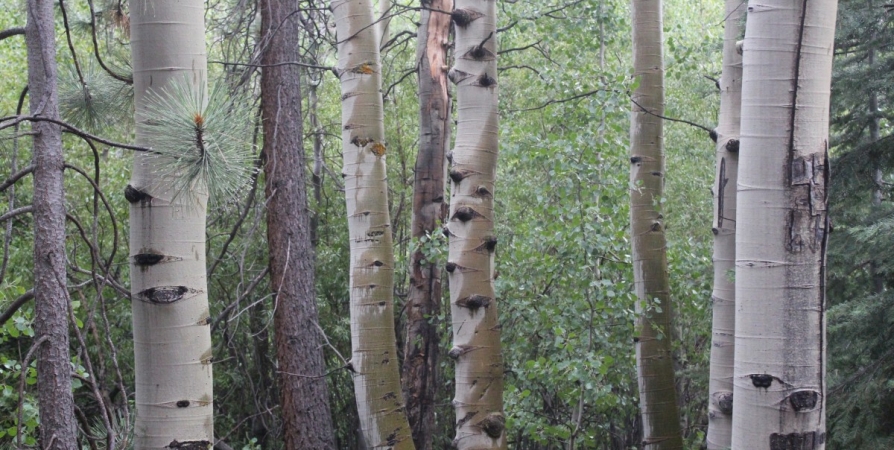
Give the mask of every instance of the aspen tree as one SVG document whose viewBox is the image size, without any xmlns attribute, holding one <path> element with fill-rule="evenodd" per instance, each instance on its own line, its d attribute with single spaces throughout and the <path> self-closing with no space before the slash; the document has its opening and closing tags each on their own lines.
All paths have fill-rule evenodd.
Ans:
<svg viewBox="0 0 894 450">
<path fill-rule="evenodd" d="M 742 72 L 742 58 L 736 44 L 740 34 L 739 24 L 744 16 L 746 6 L 739 0 L 726 0 L 722 71 L 720 82 L 720 104 L 719 123 L 716 130 L 715 181 L 712 189 L 714 200 L 714 216 L 712 230 L 714 237 L 713 264 L 714 268 L 712 301 L 713 309 L 709 388 L 707 445 L 709 450 L 726 450 L 731 446 L 732 424 L 735 307 L 735 284 L 734 280 L 736 217 L 736 188 L 737 184 Z"/>
<path fill-rule="evenodd" d="M 351 368 L 354 374 L 355 393 L 361 427 L 367 445 L 372 448 L 414 449 L 404 407 L 396 349 L 393 307 L 393 278 L 395 266 L 392 243 L 392 229 L 388 207 L 385 156 L 383 99 L 381 93 L 381 66 L 379 54 L 380 27 L 373 24 L 373 5 L 370 0 L 334 0 L 331 5 L 336 26 L 338 60 L 337 69 L 341 84 L 344 175 L 350 245 L 350 281 L 352 353 Z"/>
<path fill-rule="evenodd" d="M 741 144 L 737 205 L 735 358 L 732 448 L 754 450 L 825 449 L 825 266 L 827 231 L 828 134 L 831 72 L 837 0 L 798 1 L 770 0 L 749 2 L 743 61 Z"/>
<path fill-rule="evenodd" d="M 213 443 L 211 342 L 205 259 L 205 238 L 207 193 L 200 189 L 178 192 L 170 186 L 181 184 L 171 178 L 177 175 L 166 171 L 157 155 L 140 153 L 135 156 L 131 181 L 125 192 L 130 208 L 131 285 L 134 334 L 136 403 L 135 449 L 206 448 Z M 135 0 L 130 3 L 132 48 L 138 144 L 148 146 L 151 122 L 145 117 L 152 99 L 172 99 L 177 83 L 189 83 L 187 92 L 204 92 L 206 81 L 204 3 L 200 0 Z M 204 119 L 198 112 L 193 119 L 196 130 L 201 129 Z"/>
<path fill-rule="evenodd" d="M 450 208 L 446 229 L 449 239 L 447 271 L 449 283 L 454 342 L 449 354 L 456 362 L 455 374 L 456 390 L 453 402 L 456 413 L 456 436 L 453 443 L 460 449 L 506 448 L 505 418 L 503 411 L 503 363 L 497 305 L 493 282 L 494 275 L 494 256 L 497 240 L 494 231 L 494 197 L 499 128 L 497 70 L 496 2 L 492 0 L 457 0 L 452 16 L 455 27 L 455 64 L 448 75 L 457 88 L 457 125 L 455 146 L 449 157 L 451 186 Z"/>
<path fill-rule="evenodd" d="M 643 434 L 643 448 L 650 450 L 681 449 L 683 445 L 677 404 L 671 343 L 672 319 L 672 308 L 667 268 L 666 241 L 661 205 L 663 194 L 665 170 L 662 115 L 664 108 L 664 81 L 662 15 L 662 0 L 632 0 L 633 47 L 634 73 L 640 83 L 633 94 L 630 135 L 630 213 L 634 284 L 637 297 L 636 356 Z"/>
</svg>

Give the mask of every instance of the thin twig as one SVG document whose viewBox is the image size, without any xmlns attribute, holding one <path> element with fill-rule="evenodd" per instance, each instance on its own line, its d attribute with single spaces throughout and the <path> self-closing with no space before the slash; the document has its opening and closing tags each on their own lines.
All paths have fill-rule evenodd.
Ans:
<svg viewBox="0 0 894 450">
<path fill-rule="evenodd" d="M 155 153 L 152 148 L 119 143 L 96 136 L 80 129 L 63 121 L 58 120 L 45 117 L 35 116 L 19 116 L 9 116 L 0 118 L 0 123 L 8 122 L 0 126 L 0 130 L 14 126 L 24 121 L 37 122 L 47 122 L 52 123 L 64 128 L 68 132 L 76 135 L 82 138 L 94 141 L 113 147 L 143 152 Z"/>
</svg>

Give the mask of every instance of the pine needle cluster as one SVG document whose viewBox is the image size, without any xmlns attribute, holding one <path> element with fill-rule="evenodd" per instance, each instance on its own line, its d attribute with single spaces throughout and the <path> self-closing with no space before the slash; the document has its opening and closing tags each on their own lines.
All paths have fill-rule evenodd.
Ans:
<svg viewBox="0 0 894 450">
<path fill-rule="evenodd" d="M 235 197 L 246 184 L 253 169 L 251 163 L 251 103 L 238 95 L 230 95 L 224 83 L 217 83 L 208 93 L 204 86 L 197 88 L 185 78 L 164 89 L 147 93 L 144 106 L 138 116 L 138 126 L 157 160 L 158 175 L 174 193 L 173 199 L 182 198 L 184 193 L 194 198 L 201 195 L 209 195 L 213 200 L 224 203 Z"/>
</svg>

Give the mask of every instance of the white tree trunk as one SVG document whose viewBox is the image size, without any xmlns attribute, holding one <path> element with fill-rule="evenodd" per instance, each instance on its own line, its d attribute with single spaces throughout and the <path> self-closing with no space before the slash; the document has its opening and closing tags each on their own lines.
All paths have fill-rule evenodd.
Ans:
<svg viewBox="0 0 894 450">
<path fill-rule="evenodd" d="M 666 240 L 660 205 L 663 194 L 665 170 L 662 120 L 658 116 L 664 113 L 664 74 L 663 61 L 662 0 L 632 0 L 634 74 L 639 78 L 639 85 L 633 95 L 630 136 L 630 161 L 631 237 L 635 291 L 637 295 L 636 354 L 641 413 L 643 428 L 643 448 L 650 450 L 681 449 L 683 444 L 677 405 L 671 342 L 672 330 L 672 307 L 667 269 Z"/>
<path fill-rule="evenodd" d="M 190 199 L 173 202 L 170 182 L 158 173 L 157 160 L 150 155 L 138 154 L 135 158 L 131 182 L 125 194 L 130 202 L 130 245 L 136 388 L 135 449 L 206 448 L 213 442 L 211 346 L 205 260 L 206 196 L 196 193 L 185 195 Z M 206 82 L 206 62 L 204 24 L 204 3 L 200 0 L 135 0 L 130 3 L 135 99 L 137 119 L 137 143 L 145 145 L 145 133 L 141 128 L 139 119 L 146 106 L 145 97 L 150 90 L 159 94 L 172 83 L 189 80 L 195 89 L 203 89 Z"/>
<path fill-rule="evenodd" d="M 408 422 L 405 414 L 399 375 L 393 309 L 393 285 L 394 263 L 391 226 L 387 195 L 383 110 L 381 90 L 381 67 L 379 53 L 379 27 L 373 24 L 373 5 L 370 0 L 334 0 L 332 4 L 338 42 L 338 69 L 342 93 L 343 155 L 350 248 L 350 279 L 352 352 L 355 392 L 361 426 L 367 445 L 372 448 L 413 449 L 413 443 Z"/>
<path fill-rule="evenodd" d="M 735 364 L 732 448 L 753 450 L 820 449 L 825 448 L 825 326 L 824 269 L 826 256 L 829 98 L 837 0 L 798 1 L 767 0 L 749 2 L 743 61 L 742 113 L 736 249 L 736 291 Z"/>
<path fill-rule="evenodd" d="M 735 309 L 735 286 L 734 275 L 735 263 L 736 195 L 740 125 L 742 70 L 742 59 L 736 44 L 741 28 L 739 24 L 745 13 L 746 6 L 739 0 L 726 0 L 723 66 L 720 82 L 720 109 L 715 158 L 715 181 L 712 189 L 714 198 L 714 218 L 712 228 L 714 236 L 714 270 L 712 300 L 713 310 L 709 389 L 707 446 L 709 450 L 726 450 L 731 446 L 732 423 Z"/>
<path fill-rule="evenodd" d="M 494 255 L 497 239 L 494 233 L 494 193 L 499 130 L 497 70 L 496 2 L 489 0 L 457 0 L 452 17 L 455 25 L 455 65 L 447 76 L 456 84 L 458 117 L 455 146 L 449 158 L 452 165 L 449 174 L 452 181 L 448 224 L 449 250 L 447 267 L 449 283 L 454 343 L 449 355 L 456 360 L 456 392 L 453 402 L 456 413 L 456 436 L 453 443 L 460 449 L 477 449 L 506 448 L 505 419 L 503 413 L 503 363 L 497 305 L 493 284 L 494 270 Z"/>
</svg>

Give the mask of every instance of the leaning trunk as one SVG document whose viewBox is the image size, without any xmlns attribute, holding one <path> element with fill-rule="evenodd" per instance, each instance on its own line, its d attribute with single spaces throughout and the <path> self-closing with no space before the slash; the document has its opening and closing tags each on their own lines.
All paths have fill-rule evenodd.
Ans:
<svg viewBox="0 0 894 450">
<path fill-rule="evenodd" d="M 736 291 L 735 364 L 732 447 L 736 449 L 825 449 L 825 403 L 824 274 L 827 233 L 828 130 L 830 85 L 837 1 L 833 0 L 801 1 L 769 0 L 749 3 L 743 62 L 742 125 L 742 152 L 740 160 L 736 249 Z"/>
<path fill-rule="evenodd" d="M 274 310 L 275 338 L 285 447 L 292 449 L 335 449 L 321 336 L 319 330 L 314 281 L 314 258 L 308 209 L 302 127 L 300 67 L 281 63 L 298 60 L 299 37 L 303 31 L 296 11 L 297 3 L 277 0 L 263 0 L 261 4 L 261 31 L 263 47 L 261 83 L 263 114 L 267 231 Z"/>
<path fill-rule="evenodd" d="M 63 154 L 60 126 L 47 122 L 35 122 L 33 126 L 34 184 L 33 202 L 34 228 L 35 329 L 37 346 L 38 399 L 40 418 L 40 437 L 43 449 L 78 449 L 71 382 L 68 324 L 69 300 L 66 287 L 65 208 L 63 185 Z M 31 115 L 59 120 L 54 22 L 54 2 L 49 0 L 29 0 L 25 38 L 27 47 L 28 75 Z"/>
<path fill-rule="evenodd" d="M 712 230 L 714 237 L 714 269 L 712 302 L 713 306 L 712 337 L 710 364 L 707 446 L 709 450 L 726 450 L 731 446 L 732 422 L 735 306 L 735 283 L 733 278 L 735 265 L 736 199 L 740 121 L 742 71 L 742 59 L 736 44 L 740 30 L 739 24 L 745 12 L 740 0 L 727 0 L 726 4 L 723 52 L 723 64 L 720 86 L 721 101 L 715 158 L 714 207 L 714 218 Z"/>
<path fill-rule="evenodd" d="M 497 242 L 494 232 L 494 193 L 498 147 L 498 107 L 496 35 L 496 1 L 458 0 L 452 18 L 456 26 L 455 65 L 450 71 L 449 78 L 457 87 L 457 126 L 455 147 L 449 158 L 451 165 L 449 175 L 452 180 L 449 217 L 446 231 L 449 237 L 448 272 L 454 342 L 449 354 L 455 361 L 456 392 L 453 402 L 456 414 L 456 436 L 453 443 L 460 449 L 507 448 L 503 407 L 503 366 L 497 305 L 494 287 L 494 254 Z"/>
<path fill-rule="evenodd" d="M 667 268 L 666 239 L 660 206 L 662 201 L 665 170 L 662 119 L 664 104 L 664 90 L 662 18 L 662 0 L 632 0 L 634 74 L 640 82 L 633 95 L 633 110 L 631 115 L 630 158 L 631 238 L 635 289 L 637 297 L 636 354 L 643 433 L 643 448 L 651 450 L 679 449 L 683 446 L 677 406 L 671 343 L 672 329 L 672 308 Z"/>
<path fill-rule="evenodd" d="M 173 189 L 167 188 L 172 182 L 153 156 L 140 153 L 135 156 L 132 178 L 125 195 L 130 203 L 130 246 L 136 397 L 135 449 L 189 448 L 207 446 L 213 441 L 211 343 L 205 260 L 205 226 L 207 194 L 189 192 L 175 202 Z M 204 3 L 200 0 L 134 0 L 130 5 L 135 101 L 137 119 L 136 138 L 139 144 L 146 145 L 147 134 L 140 119 L 147 107 L 147 94 L 151 91 L 163 96 L 172 84 L 188 81 L 195 90 L 203 89 L 206 82 L 206 64 L 204 24 Z"/>
<path fill-rule="evenodd" d="M 434 318 L 440 312 L 441 284 L 441 269 L 434 261 L 427 261 L 422 248 L 422 240 L 432 236 L 439 221 L 443 221 L 446 210 L 444 201 L 445 189 L 445 155 L 449 140 L 450 102 L 446 72 L 448 39 L 450 28 L 450 16 L 423 9 L 417 33 L 417 50 L 420 114 L 420 143 L 415 166 L 412 230 L 412 237 L 420 244 L 411 254 L 410 283 L 406 309 L 407 325 L 403 372 L 403 385 L 407 403 L 408 416 L 416 449 L 431 450 L 435 423 L 435 399 L 438 389 L 438 374 L 439 338 Z M 424 3 L 427 7 L 448 12 L 453 9 L 453 0 L 433 0 Z"/>
<path fill-rule="evenodd" d="M 412 449 L 413 443 L 406 416 L 400 383 L 393 309 L 393 285 L 394 263 L 391 226 L 387 195 L 383 108 L 381 92 L 381 71 L 378 27 L 373 25 L 373 6 L 369 0 L 334 0 L 332 5 L 338 40 L 338 72 L 341 84 L 344 175 L 350 245 L 350 285 L 352 345 L 351 369 L 354 373 L 355 394 L 362 431 L 369 448 Z"/>
</svg>

